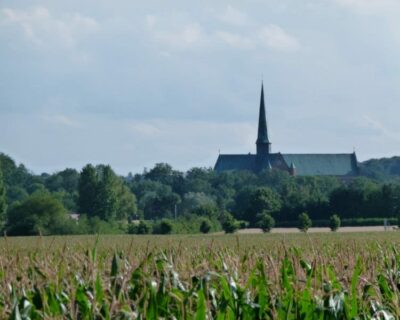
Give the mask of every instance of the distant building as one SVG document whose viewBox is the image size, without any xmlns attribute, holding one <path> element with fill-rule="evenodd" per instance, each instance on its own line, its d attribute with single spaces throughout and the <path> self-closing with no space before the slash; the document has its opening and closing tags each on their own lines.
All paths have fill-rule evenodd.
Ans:
<svg viewBox="0 0 400 320">
<path fill-rule="evenodd" d="M 261 90 L 258 130 L 258 136 L 256 142 L 256 154 L 220 154 L 214 168 L 217 172 L 237 170 L 248 170 L 256 173 L 266 169 L 277 169 L 287 171 L 290 175 L 309 176 L 317 176 L 317 175 L 349 177 L 358 175 L 358 166 L 355 152 L 351 153 L 331 154 L 293 154 L 271 153 L 271 143 L 268 136 L 264 97 L 263 84 Z"/>
</svg>

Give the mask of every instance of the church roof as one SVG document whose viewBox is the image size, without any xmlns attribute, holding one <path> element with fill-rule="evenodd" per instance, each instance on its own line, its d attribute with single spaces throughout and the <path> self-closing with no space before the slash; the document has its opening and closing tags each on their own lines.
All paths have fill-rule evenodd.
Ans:
<svg viewBox="0 0 400 320">
<path fill-rule="evenodd" d="M 295 164 L 296 168 L 296 175 L 327 175 L 338 176 L 353 175 L 357 174 L 357 162 L 355 154 L 281 154 L 287 164 Z"/>
<path fill-rule="evenodd" d="M 219 155 L 215 167 L 215 171 L 247 170 L 256 172 L 262 169 L 267 169 L 271 167 L 274 169 L 288 170 L 293 163 L 296 169 L 296 175 L 301 176 L 326 175 L 333 176 L 351 176 L 357 174 L 357 160 L 354 153 L 350 154 L 286 154 L 274 153 L 267 156 L 269 157 L 261 160 L 266 163 L 258 163 L 257 156 L 253 154 Z"/>
<path fill-rule="evenodd" d="M 218 158 L 214 170 L 219 171 L 244 170 L 255 171 L 256 169 L 256 155 L 250 154 L 236 154 L 230 155 L 226 154 L 226 155 L 221 154 Z"/>
</svg>

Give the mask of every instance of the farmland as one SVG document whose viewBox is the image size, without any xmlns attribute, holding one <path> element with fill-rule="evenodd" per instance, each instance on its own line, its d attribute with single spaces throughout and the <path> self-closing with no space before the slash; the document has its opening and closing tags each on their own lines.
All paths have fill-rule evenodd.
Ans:
<svg viewBox="0 0 400 320">
<path fill-rule="evenodd" d="M 368 233 L 257 234 L 190 236 L 73 236 L 1 238 L 0 243 L 0 318 L 23 319 L 155 319 L 159 318 L 172 319 L 283 319 L 396 319 L 400 314 L 400 236 L 398 232 L 372 232 Z"/>
</svg>

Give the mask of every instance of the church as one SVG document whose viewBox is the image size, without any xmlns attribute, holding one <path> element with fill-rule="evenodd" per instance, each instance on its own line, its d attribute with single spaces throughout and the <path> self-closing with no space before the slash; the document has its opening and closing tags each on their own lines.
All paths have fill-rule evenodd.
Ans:
<svg viewBox="0 0 400 320">
<path fill-rule="evenodd" d="M 237 170 L 247 170 L 257 173 L 267 169 L 276 169 L 285 171 L 294 176 L 335 176 L 345 178 L 358 175 L 358 166 L 355 152 L 351 153 L 329 154 L 284 154 L 279 152 L 275 153 L 271 152 L 271 143 L 268 136 L 266 113 L 265 108 L 263 84 L 261 90 L 258 129 L 258 136 L 256 142 L 256 154 L 220 154 L 215 165 L 214 169 L 218 172 Z"/>
</svg>

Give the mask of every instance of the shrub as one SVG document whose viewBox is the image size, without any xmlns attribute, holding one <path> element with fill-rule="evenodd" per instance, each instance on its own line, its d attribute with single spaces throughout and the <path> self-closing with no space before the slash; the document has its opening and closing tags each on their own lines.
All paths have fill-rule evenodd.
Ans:
<svg viewBox="0 0 400 320">
<path fill-rule="evenodd" d="M 204 219 L 201 221 L 200 228 L 200 232 L 201 232 L 205 234 L 209 233 L 212 227 L 211 223 L 208 219 Z"/>
<path fill-rule="evenodd" d="M 312 226 L 312 222 L 307 213 L 305 211 L 298 216 L 298 227 L 301 231 L 306 232 L 307 232 L 310 227 Z"/>
<path fill-rule="evenodd" d="M 173 230 L 173 224 L 170 220 L 164 219 L 162 220 L 154 226 L 153 230 L 153 234 L 171 234 Z"/>
<path fill-rule="evenodd" d="M 266 213 L 265 213 L 260 216 L 258 224 L 261 229 L 264 231 L 262 232 L 270 232 L 273 227 L 275 226 L 275 222 L 274 218 L 270 215 Z"/>
<path fill-rule="evenodd" d="M 340 228 L 341 222 L 340 217 L 337 215 L 335 214 L 330 217 L 330 227 L 331 231 L 336 231 Z"/>
<path fill-rule="evenodd" d="M 241 229 L 245 229 L 249 227 L 249 223 L 248 221 L 240 220 L 238 221 L 237 222 L 240 230 Z"/>
<path fill-rule="evenodd" d="M 141 220 L 137 226 L 137 234 L 149 234 L 151 229 L 150 225 L 146 222 L 142 220 Z"/>
<path fill-rule="evenodd" d="M 240 227 L 238 221 L 234 219 L 234 218 L 229 212 L 225 212 L 221 215 L 221 219 L 220 217 L 222 227 L 226 234 L 227 233 L 232 233 L 236 232 L 239 228 Z"/>
<path fill-rule="evenodd" d="M 151 229 L 151 226 L 146 222 L 142 220 L 137 224 L 133 223 L 131 223 L 128 228 L 128 233 L 131 234 L 149 234 Z"/>
</svg>

